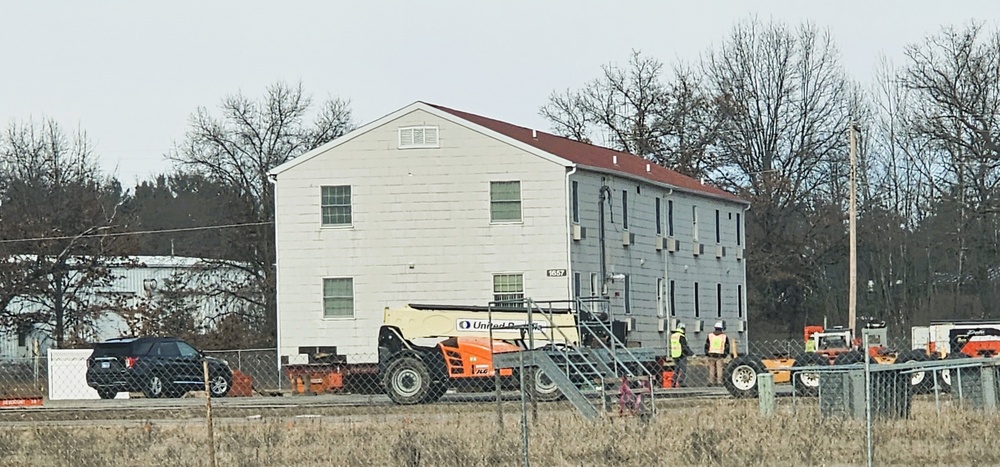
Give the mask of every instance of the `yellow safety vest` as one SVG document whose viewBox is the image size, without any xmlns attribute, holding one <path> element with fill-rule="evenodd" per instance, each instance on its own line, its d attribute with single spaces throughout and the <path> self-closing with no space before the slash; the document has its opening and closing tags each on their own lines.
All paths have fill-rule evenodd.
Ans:
<svg viewBox="0 0 1000 467">
<path fill-rule="evenodd" d="M 679 332 L 675 332 L 671 334 L 670 341 L 670 355 L 672 359 L 676 359 L 681 357 L 683 353 L 681 342 L 681 338 L 683 334 Z"/>
<path fill-rule="evenodd" d="M 708 352 L 711 355 L 724 355 L 725 345 L 727 337 L 724 333 L 717 334 L 713 333 L 708 335 L 708 341 L 709 345 Z"/>
<path fill-rule="evenodd" d="M 805 342 L 805 351 L 808 352 L 815 352 L 815 346 L 816 348 L 815 341 L 811 338 Z"/>
</svg>

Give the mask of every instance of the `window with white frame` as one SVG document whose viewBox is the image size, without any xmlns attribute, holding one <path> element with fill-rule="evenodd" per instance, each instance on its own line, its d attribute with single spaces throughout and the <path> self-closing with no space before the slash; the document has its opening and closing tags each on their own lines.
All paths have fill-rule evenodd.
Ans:
<svg viewBox="0 0 1000 467">
<path fill-rule="evenodd" d="M 520 300 L 524 299 L 523 274 L 493 274 L 493 301 L 500 302 L 516 300 Z M 498 306 L 505 307 L 516 307 L 521 305 L 518 303 L 499 303 Z"/>
<path fill-rule="evenodd" d="M 716 295 L 717 313 L 717 317 L 720 318 L 722 317 L 722 285 L 720 282 L 717 286 Z"/>
<path fill-rule="evenodd" d="M 578 181 L 572 181 L 572 222 L 579 224 L 580 220 L 579 203 L 579 192 Z"/>
<path fill-rule="evenodd" d="M 353 278 L 323 278 L 323 314 L 324 318 L 349 318 L 354 316 L 354 301 Z"/>
<path fill-rule="evenodd" d="M 321 204 L 322 226 L 348 226 L 352 224 L 352 213 L 351 186 L 347 185 L 339 186 L 321 186 Z"/>
<path fill-rule="evenodd" d="M 715 212 L 715 228 L 716 244 L 721 243 L 721 233 L 720 214 L 720 210 L 716 209 Z"/>
<path fill-rule="evenodd" d="M 692 235 L 694 243 L 699 241 L 698 215 L 697 206 L 692 206 Z"/>
<path fill-rule="evenodd" d="M 490 183 L 490 198 L 491 202 L 490 211 L 491 222 L 518 222 L 522 220 L 521 190 L 519 181 L 497 181 Z"/>
<path fill-rule="evenodd" d="M 669 280 L 669 298 L 670 316 L 672 317 L 676 316 L 676 286 L 674 280 Z"/>
<path fill-rule="evenodd" d="M 439 147 L 439 129 L 435 126 L 416 126 L 412 127 L 403 127 L 398 129 L 398 149 L 429 148 L 435 148 Z"/>
<path fill-rule="evenodd" d="M 656 196 L 655 201 L 655 231 L 656 235 L 662 235 L 662 223 L 661 202 L 661 198 Z"/>
<path fill-rule="evenodd" d="M 596 273 L 591 273 L 590 278 L 590 297 L 598 297 L 600 294 L 600 283 L 598 278 L 600 274 Z"/>
<path fill-rule="evenodd" d="M 737 289 L 737 310 L 739 318 L 743 318 L 743 286 L 738 284 Z"/>
<path fill-rule="evenodd" d="M 656 283 L 657 314 L 657 315 L 661 317 L 665 315 L 665 289 L 664 291 L 665 284 L 665 280 L 662 278 L 657 278 Z"/>
<path fill-rule="evenodd" d="M 674 207 L 673 200 L 667 200 L 667 220 L 668 224 L 667 228 L 668 236 L 673 237 L 674 235 Z"/>
<path fill-rule="evenodd" d="M 632 309 L 631 296 L 632 298 L 631 288 L 631 279 L 630 275 L 625 275 L 624 280 L 624 289 L 623 293 L 624 303 L 624 308 L 625 314 L 631 314 Z"/>
<path fill-rule="evenodd" d="M 699 286 L 699 282 L 694 282 L 693 300 L 694 308 L 694 318 L 700 318 L 700 307 Z"/>
<path fill-rule="evenodd" d="M 742 233 L 741 214 L 737 212 L 736 217 L 736 242 L 737 246 L 742 245 Z"/>
<path fill-rule="evenodd" d="M 622 206 L 622 227 L 625 231 L 629 229 L 628 202 L 628 190 L 622 190 L 621 200 Z"/>
</svg>

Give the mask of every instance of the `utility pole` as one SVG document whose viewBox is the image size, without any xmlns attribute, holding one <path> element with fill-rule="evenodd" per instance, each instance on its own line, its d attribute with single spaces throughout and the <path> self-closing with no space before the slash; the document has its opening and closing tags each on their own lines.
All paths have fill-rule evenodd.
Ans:
<svg viewBox="0 0 1000 467">
<path fill-rule="evenodd" d="M 849 214 L 849 241 L 850 245 L 849 252 L 849 318 L 848 322 L 852 336 L 854 336 L 856 327 L 857 289 L 857 250 L 856 189 L 857 163 L 856 158 L 857 145 L 856 138 L 856 123 L 852 120 L 849 125 L 850 145 L 850 181 Z"/>
</svg>

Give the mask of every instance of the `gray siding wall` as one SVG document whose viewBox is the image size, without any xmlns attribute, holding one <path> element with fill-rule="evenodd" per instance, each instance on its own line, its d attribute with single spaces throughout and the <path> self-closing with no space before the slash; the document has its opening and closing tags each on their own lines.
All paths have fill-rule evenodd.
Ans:
<svg viewBox="0 0 1000 467">
<path fill-rule="evenodd" d="M 570 178 L 577 182 L 579 223 L 586 231 L 585 239 L 571 242 L 571 265 L 573 273 L 581 274 L 581 296 L 591 296 L 591 275 L 600 272 L 598 199 L 600 187 L 606 184 L 611 190 L 611 203 L 605 203 L 605 235 L 607 270 L 608 274 L 627 274 L 631 284 L 631 312 L 628 316 L 636 320 L 628 340 L 644 347 L 664 346 L 674 319 L 682 321 L 688 326 L 688 336 L 694 350 L 699 354 L 704 340 L 717 320 L 725 320 L 728 334 L 738 340 L 745 349 L 746 333 L 741 331 L 740 321 L 746 321 L 746 286 L 744 261 L 737 259 L 737 249 L 745 247 L 745 236 L 737 246 L 737 219 L 742 223 L 745 218 L 745 205 L 681 192 L 642 181 L 603 173 L 580 170 Z M 673 202 L 673 238 L 680 241 L 680 249 L 670 254 L 666 248 L 656 250 L 656 198 L 660 198 L 661 237 L 669 238 L 668 200 Z M 615 280 L 607 285 L 615 318 L 625 316 L 624 280 Z M 633 237 L 629 246 L 623 246 L 624 233 L 622 199 L 622 191 L 627 192 L 628 231 Z M 698 241 L 704 245 L 704 253 L 696 256 L 694 252 L 693 209 L 696 205 L 698 216 Z M 657 297 L 657 279 L 664 279 L 661 303 Z M 695 315 L 695 282 L 698 286 L 699 314 Z M 670 307 L 670 281 L 674 283 L 674 309 Z M 719 210 L 719 242 L 716 242 L 716 210 Z M 725 256 L 717 258 L 716 246 L 725 246 Z M 721 317 L 717 303 L 717 291 L 721 283 Z M 740 224 L 739 231 L 742 236 L 746 229 Z M 744 295 L 740 301 L 738 291 Z M 702 331 L 697 331 L 700 322 Z"/>
</svg>

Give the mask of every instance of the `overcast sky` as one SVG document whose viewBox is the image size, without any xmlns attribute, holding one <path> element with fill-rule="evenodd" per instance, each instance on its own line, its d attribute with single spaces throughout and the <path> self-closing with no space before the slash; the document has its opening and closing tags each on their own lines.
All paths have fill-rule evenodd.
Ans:
<svg viewBox="0 0 1000 467">
<path fill-rule="evenodd" d="M 214 107 L 223 96 L 239 91 L 256 99 L 273 81 L 300 82 L 318 101 L 332 95 L 350 100 L 357 119 L 366 123 L 419 99 L 546 131 L 550 127 L 537 113 L 552 91 L 578 87 L 599 74 L 601 64 L 626 62 L 632 48 L 665 62 L 692 61 L 724 39 L 733 24 L 752 15 L 793 24 L 808 20 L 834 33 L 848 71 L 861 82 L 870 82 L 881 53 L 899 63 L 905 45 L 917 42 L 946 24 L 961 25 L 975 19 L 994 29 L 1000 16 L 1000 2 L 994 1 L 637 1 L 352 1 L 254 1 L 87 2 L 67 1 L 4 2 L 0 13 L 0 123 L 54 117 L 66 130 L 84 129 L 94 143 L 104 165 L 127 184 L 170 169 L 163 156 L 176 141 L 182 141 L 189 115 L 199 106 Z"/>
</svg>

